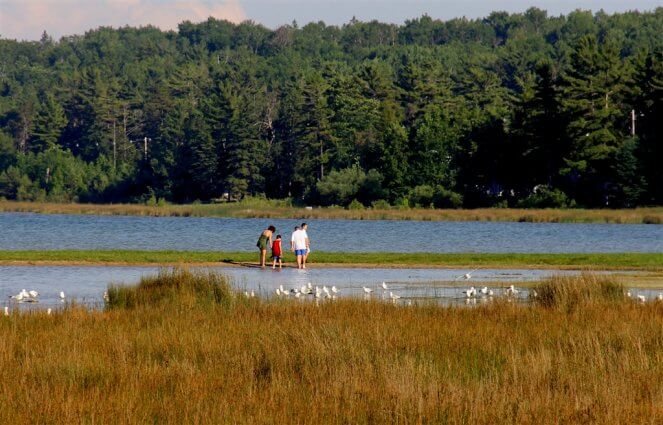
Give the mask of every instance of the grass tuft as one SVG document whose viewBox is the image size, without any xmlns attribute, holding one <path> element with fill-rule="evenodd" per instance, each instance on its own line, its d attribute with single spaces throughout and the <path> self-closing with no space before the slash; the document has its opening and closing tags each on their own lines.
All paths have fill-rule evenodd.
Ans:
<svg viewBox="0 0 663 425">
<path fill-rule="evenodd" d="M 571 311 L 581 306 L 592 304 L 614 303 L 624 301 L 624 287 L 612 277 L 608 276 L 599 276 L 594 274 L 584 273 L 580 276 L 561 276 L 557 275 L 545 280 L 534 288 L 537 295 L 534 299 L 535 303 L 548 308 L 556 308 Z"/>
<path fill-rule="evenodd" d="M 169 269 L 161 269 L 157 275 L 142 277 L 137 286 L 111 285 L 108 290 L 108 296 L 107 309 L 128 309 L 143 306 L 166 304 L 203 305 L 218 305 L 229 306 L 234 298 L 227 276 L 207 271 L 191 271 L 186 268 L 177 267 Z"/>
</svg>

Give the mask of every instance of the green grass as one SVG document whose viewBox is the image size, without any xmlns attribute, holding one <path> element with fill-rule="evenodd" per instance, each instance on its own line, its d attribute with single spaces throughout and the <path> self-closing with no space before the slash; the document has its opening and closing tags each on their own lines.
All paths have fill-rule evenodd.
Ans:
<svg viewBox="0 0 663 425">
<path fill-rule="evenodd" d="M 422 267 L 513 267 L 594 269 L 617 270 L 621 269 L 648 270 L 663 270 L 663 253 L 548 254 L 450 254 L 414 253 L 333 253 L 315 251 L 310 258 L 312 264 L 337 265 L 377 267 L 381 266 Z M 89 264 L 155 264 L 248 263 L 255 264 L 258 260 L 258 252 L 205 252 L 183 251 L 95 251 L 58 250 L 54 251 L 0 251 L 0 264 L 22 263 Z M 286 262 L 292 265 L 294 258 L 290 252 L 285 257 Z"/>
</svg>

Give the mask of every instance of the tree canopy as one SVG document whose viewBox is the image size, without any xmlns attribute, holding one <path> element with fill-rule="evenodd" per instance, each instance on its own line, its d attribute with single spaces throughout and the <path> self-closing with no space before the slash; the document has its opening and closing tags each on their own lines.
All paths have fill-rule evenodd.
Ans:
<svg viewBox="0 0 663 425">
<path fill-rule="evenodd" d="M 288 25 L 272 30 L 250 21 L 238 25 L 211 18 L 201 23 L 182 22 L 177 31 L 162 31 L 153 27 L 102 28 L 53 41 L 46 33 L 39 42 L 0 39 L 0 196 L 10 199 L 101 202 L 136 201 L 157 198 L 173 202 L 265 196 L 323 205 L 380 204 L 450 207 L 520 206 L 533 207 L 626 207 L 663 204 L 663 134 L 661 129 L 663 81 L 663 10 L 614 14 L 577 10 L 565 16 L 551 16 L 535 7 L 521 13 L 494 12 L 485 19 L 440 21 L 426 15 L 399 25 L 353 20 L 341 27 L 317 23 Z"/>
</svg>

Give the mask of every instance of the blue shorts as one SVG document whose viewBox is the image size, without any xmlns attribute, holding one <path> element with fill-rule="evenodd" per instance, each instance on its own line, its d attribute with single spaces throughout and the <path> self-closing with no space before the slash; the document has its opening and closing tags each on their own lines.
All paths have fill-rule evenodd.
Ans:
<svg viewBox="0 0 663 425">
<path fill-rule="evenodd" d="M 301 249 L 299 250 L 295 250 L 295 255 L 299 256 L 303 256 L 307 254 L 307 249 Z"/>
</svg>

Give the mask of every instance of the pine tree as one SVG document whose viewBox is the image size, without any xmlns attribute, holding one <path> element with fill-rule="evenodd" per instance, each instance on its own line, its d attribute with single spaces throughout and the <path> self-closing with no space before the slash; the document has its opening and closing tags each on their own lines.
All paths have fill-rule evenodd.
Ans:
<svg viewBox="0 0 663 425">
<path fill-rule="evenodd" d="M 30 144 L 30 151 L 39 152 L 56 147 L 63 130 L 67 124 L 67 119 L 64 108 L 60 105 L 52 94 L 48 93 L 43 101 L 34 121 L 34 128 L 32 134 L 33 138 Z"/>
</svg>

